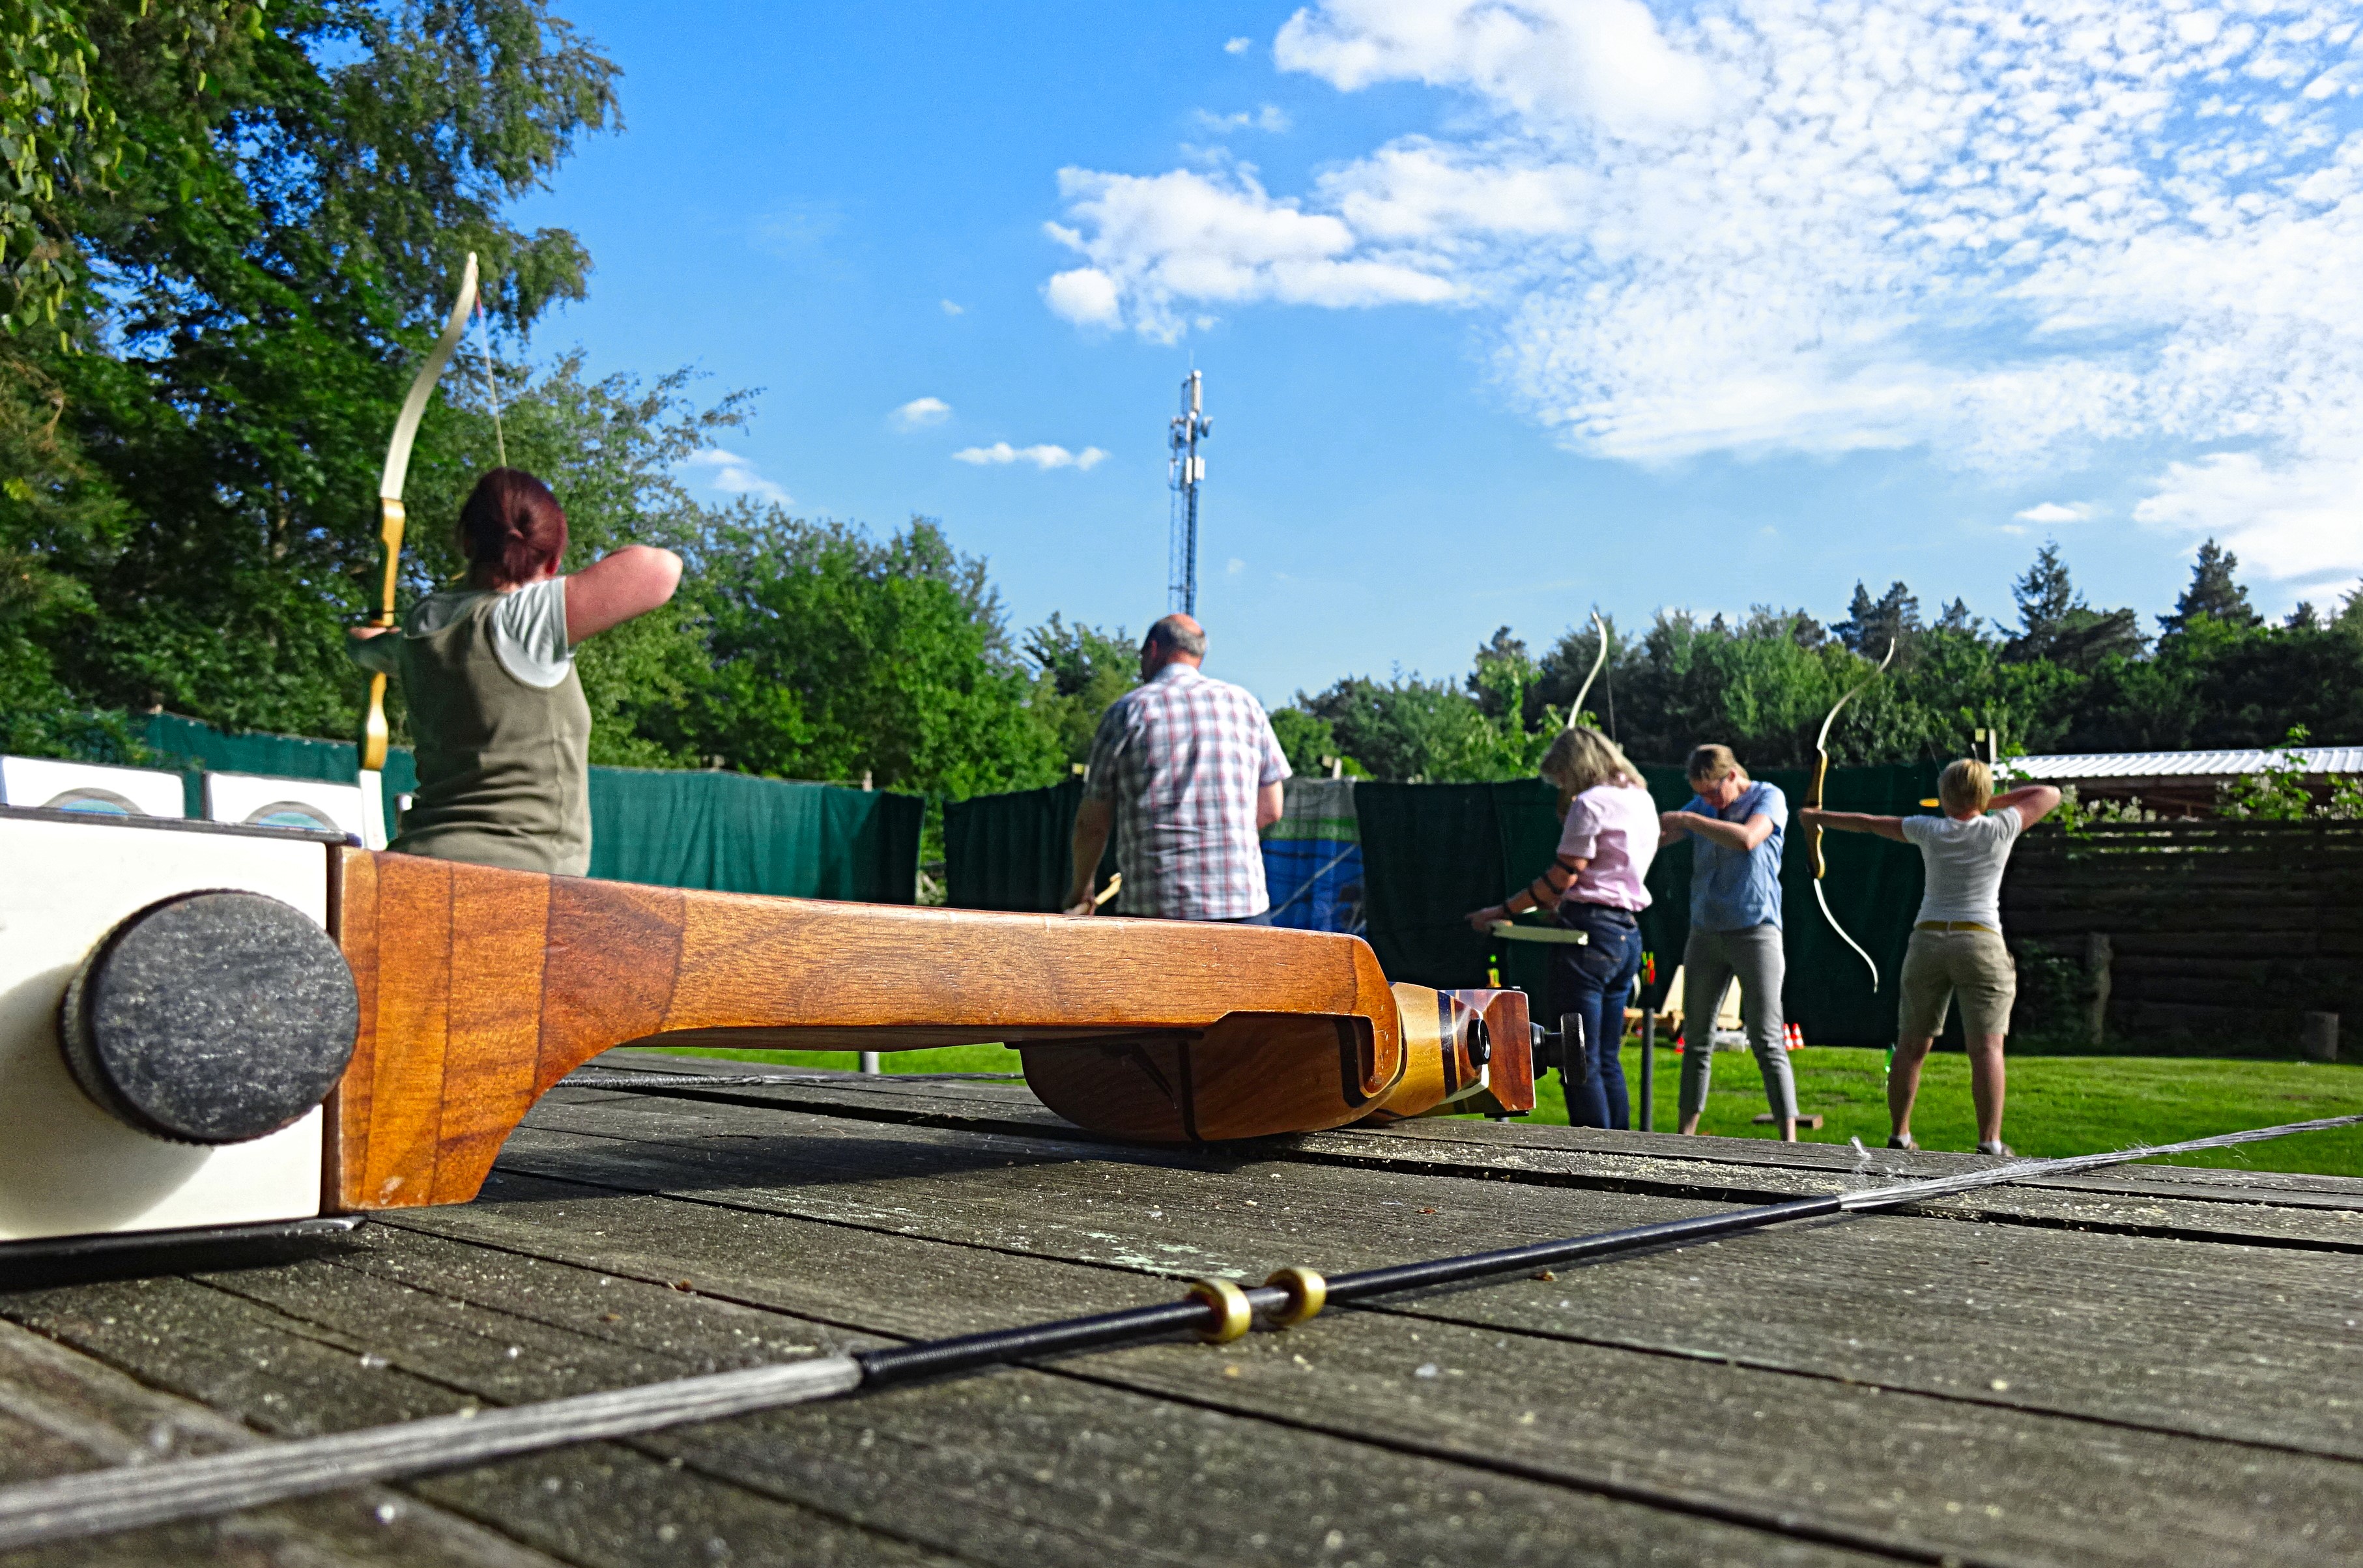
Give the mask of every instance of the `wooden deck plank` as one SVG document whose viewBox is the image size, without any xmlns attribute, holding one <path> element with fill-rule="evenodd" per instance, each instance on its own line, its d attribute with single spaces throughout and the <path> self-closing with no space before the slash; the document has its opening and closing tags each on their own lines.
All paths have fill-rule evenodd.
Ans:
<svg viewBox="0 0 2363 1568">
<path fill-rule="evenodd" d="M 2362 1262 L 2353 1248 L 2363 1182 L 2156 1171 L 1967 1198 L 1951 1210 L 1791 1228 L 1537 1278 L 1379 1304 L 1226 1347 L 1148 1346 L 559 1452 L 405 1485 L 398 1507 L 517 1563 L 951 1563 L 1635 1562 L 2309 1562 L 2363 1553 Z M 9 1334 L 240 1440 L 630 1384 L 893 1336 L 930 1336 L 1172 1297 L 1169 1276 L 1307 1262 L 1329 1271 L 1580 1232 L 1830 1187 L 1851 1174 L 1847 1151 L 1725 1140 L 1617 1139 L 1570 1130 L 1445 1121 L 1210 1151 L 1112 1146 L 1054 1120 L 1019 1085 L 879 1078 L 680 1098 L 560 1088 L 535 1111 L 477 1205 L 403 1211 L 308 1259 L 209 1274 L 1 1291 L 0 1360 L 0 1474 L 87 1465 L 106 1443 L 70 1452 L 71 1400 L 28 1426 L 20 1409 L 39 1379 L 8 1370 Z M 350 1495 L 125 1540 L 227 1562 L 476 1562 L 439 1537 L 414 1549 Z M 43 1562 L 119 1562 L 95 1542 Z"/>
<path fill-rule="evenodd" d="M 1802 1165 L 1766 1160 L 1724 1164 L 1690 1155 L 1702 1144 L 1747 1147 L 1751 1140 L 1682 1140 L 1682 1157 L 1481 1143 L 1396 1128 L 1339 1132 L 1205 1151 L 1161 1150 L 1193 1159 L 1250 1160 L 1367 1170 L 1457 1172 L 1483 1179 L 1572 1191 L 1640 1192 L 1733 1203 L 1764 1203 L 1960 1169 L 1958 1157 L 1880 1155 L 1867 1170 L 1819 1157 Z M 2137 1183 L 2075 1187 L 2062 1181 L 1977 1191 L 1912 1208 L 1911 1212 L 2078 1230 L 2201 1241 L 2231 1241 L 2363 1253 L 2363 1191 L 2353 1205 L 2316 1193 L 2287 1205 L 2191 1199 L 2184 1189 Z M 564 1117 L 569 1109 L 640 1109 L 645 1115 L 704 1104 L 798 1110 L 838 1120 L 947 1128 L 1099 1148 L 1106 1142 L 1070 1128 L 971 1110 L 946 1113 L 938 1101 L 915 1093 L 900 1102 L 911 1113 L 879 1114 L 875 1096 L 849 1119 L 837 1102 L 780 1102 L 615 1092 L 554 1099 L 535 1122 L 542 1126 L 575 1126 Z"/>
<path fill-rule="evenodd" d="M 1569 1342 L 1527 1331 L 1347 1310 L 1283 1335 L 1260 1335 L 1231 1347 L 1166 1346 L 1071 1360 L 1058 1374 L 1330 1434 L 1727 1517 L 1784 1518 L 1826 1537 L 1906 1554 L 1981 1561 L 2151 1562 L 2183 1551 L 2299 1563 L 2363 1544 L 2351 1531 L 2363 1506 L 2363 1465 L 2310 1456 L 2253 1453 L 2215 1442 L 1728 1365 Z M 890 1332 L 927 1335 L 1024 1319 L 1048 1300 L 1069 1311 L 1163 1297 L 1112 1271 L 1030 1257 L 992 1256 L 996 1289 L 980 1304 L 971 1247 L 646 1196 L 571 1197 L 559 1186 L 448 1214 L 410 1214 L 400 1221 L 498 1245 L 541 1248 L 556 1231 L 535 1210 L 559 1207 L 597 1238 L 582 1241 L 585 1264 L 691 1279 L 697 1293 L 855 1319 Z"/>
<path fill-rule="evenodd" d="M 1714 1356 L 1892 1387 L 2363 1458 L 2363 1408 L 2331 1392 L 2363 1364 L 2363 1261 L 2340 1253 L 2230 1247 L 1894 1216 L 1875 1216 L 1736 1237 L 1586 1272 L 1582 1301 L 1520 1281 L 1419 1309 L 1498 1321 L 1558 1324 L 1601 1342 L 1665 1353 Z M 1463 1177 L 1228 1161 L 1204 1155 L 1001 1137 L 982 1167 L 977 1144 L 959 1134 L 717 1106 L 552 1109 L 549 1121 L 653 1131 L 636 1140 L 528 1125 L 511 1144 L 510 1168 L 1104 1266 L 1174 1274 L 1262 1274 L 1285 1262 L 1330 1271 L 1518 1244 L 1708 1211 L 1717 1205 L 1621 1193 L 1569 1194 Z M 2220 1394 L 2226 1377 L 2239 1377 L 2254 1397 L 2229 1407 Z"/>
<path fill-rule="evenodd" d="M 1579 1540 L 1607 1562 L 1865 1562 L 1814 1544 L 1378 1448 L 1044 1374 L 1021 1372 L 687 1428 L 601 1447 L 679 1486 L 692 1479 L 735 1492 L 738 1518 L 702 1517 L 697 1496 L 674 1497 L 670 1513 L 737 1560 L 821 1561 L 790 1550 L 777 1519 L 739 1530 L 752 1505 L 844 1521 L 968 1562 L 1015 1564 L 1331 1561 L 1384 1540 L 1389 1562 L 1556 1562 Z M 139 1342 L 215 1333 L 197 1353 L 299 1368 L 301 1345 L 371 1343 L 389 1365 L 372 1371 L 340 1356 L 347 1382 L 414 1385 L 497 1403 L 780 1358 L 804 1346 L 864 1342 L 822 1325 L 606 1273 L 436 1240 L 388 1225 L 342 1258 L 218 1276 L 109 1303 Z M 549 1507 L 527 1474 L 507 1487 L 513 1507 L 540 1516 Z M 722 1211 L 675 1204 L 688 1217 L 724 1222 L 710 1242 L 738 1250 Z M 295 1399 L 297 1390 L 249 1377 L 235 1396 Z M 307 1404 L 330 1397 L 309 1367 L 297 1371 Z M 75 1323 L 44 1315 L 44 1329 L 72 1333 Z M 426 1485 L 464 1485 L 482 1472 Z"/>
<path fill-rule="evenodd" d="M 1698 1185 L 1714 1178 L 1768 1197 L 1805 1190 L 1789 1172 L 1857 1175 L 1863 1163 L 1850 1147 L 1840 1144 L 1603 1132 L 1507 1120 L 1435 1117 L 1380 1129 L 1355 1126 L 1258 1146 L 1295 1151 L 1302 1156 L 1400 1158 L 1407 1143 L 1423 1160 L 1489 1160 L 1504 1170 L 1527 1170 Z M 841 1075 L 825 1081 L 782 1086 L 660 1091 L 718 1095 L 747 1103 L 801 1107 L 829 1114 L 920 1120 L 931 1124 L 1103 1141 L 1043 1109 L 1021 1085 L 985 1080 L 907 1082 L 893 1075 Z M 2118 1193 L 2235 1206 L 2254 1205 L 2363 1212 L 2363 1180 L 2296 1173 L 2145 1164 L 2103 1171 L 2031 1179 L 2016 1188 Z M 617 1052 L 598 1060 L 603 1070 L 621 1061 L 627 1070 L 725 1077 L 766 1071 L 750 1064 Z M 1950 1174 L 1980 1160 L 1976 1156 L 1875 1150 L 1869 1168 L 1896 1180 Z M 2269 1144 L 2254 1154 L 2269 1160 Z"/>
<path fill-rule="evenodd" d="M 236 1564 L 240 1568 L 316 1568 L 324 1562 L 429 1568 L 556 1568 L 559 1562 L 445 1510 L 370 1486 L 334 1497 L 311 1498 L 247 1512 L 234 1518 L 153 1527 L 102 1540 L 67 1542 L 6 1554 L 7 1562 L 26 1568 L 136 1562 Z M 158 1392 L 98 1361 L 10 1323 L 0 1322 L 0 1481 L 19 1482 L 117 1465 L 248 1447 L 259 1441 L 252 1430 L 199 1404 Z"/>
<path fill-rule="evenodd" d="M 0 1295 L 0 1315 L 145 1383 L 272 1436 L 297 1437 L 448 1412 L 484 1402 L 483 1394 L 383 1364 L 374 1331 L 346 1336 L 302 1326 L 235 1296 L 187 1278 L 167 1277 Z M 808 1510 L 785 1506 L 617 1443 L 586 1444 L 402 1485 L 396 1508 L 465 1518 L 531 1549 L 531 1562 L 557 1560 L 601 1568 L 642 1564 L 712 1564 L 716 1540 L 738 1562 L 816 1562 L 922 1568 L 946 1560 Z M 170 1540 L 177 1530 L 213 1529 L 235 1542 L 252 1528 L 249 1513 L 221 1524 L 143 1532 L 86 1543 L 89 1562 L 173 1561 L 147 1555 L 142 1542 Z M 349 1496 L 288 1506 L 300 1510 L 353 1510 Z"/>
</svg>

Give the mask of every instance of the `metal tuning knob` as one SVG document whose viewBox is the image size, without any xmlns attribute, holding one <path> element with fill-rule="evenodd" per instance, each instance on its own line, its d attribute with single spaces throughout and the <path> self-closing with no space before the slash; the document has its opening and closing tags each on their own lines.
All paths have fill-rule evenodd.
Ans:
<svg viewBox="0 0 2363 1568">
<path fill-rule="evenodd" d="M 94 948 L 69 986 L 61 1008 L 60 1034 L 67 1064 L 84 1092 L 100 1107 L 136 1130 L 172 1142 L 216 1145 L 246 1142 L 287 1127 L 320 1103 L 341 1077 L 356 1046 L 360 1013 L 354 977 L 338 945 L 311 917 L 281 900 L 248 891 L 198 891 L 168 898 L 123 920 Z"/>
</svg>

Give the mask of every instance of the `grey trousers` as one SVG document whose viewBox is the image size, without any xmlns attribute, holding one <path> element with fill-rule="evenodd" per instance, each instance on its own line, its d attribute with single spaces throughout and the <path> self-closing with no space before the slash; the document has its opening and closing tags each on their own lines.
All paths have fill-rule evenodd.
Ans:
<svg viewBox="0 0 2363 1568">
<path fill-rule="evenodd" d="M 1734 977 L 1742 985 L 1742 1023 L 1761 1075 L 1769 1105 L 1776 1118 L 1793 1120 L 1798 1114 L 1793 1077 L 1785 1048 L 1781 996 L 1785 969 L 1781 929 L 1766 924 L 1730 932 L 1691 931 L 1684 953 L 1685 1047 L 1680 1092 L 1680 1113 L 1686 1120 L 1700 1111 L 1707 1100 L 1711 1080 L 1713 1021 Z"/>
</svg>

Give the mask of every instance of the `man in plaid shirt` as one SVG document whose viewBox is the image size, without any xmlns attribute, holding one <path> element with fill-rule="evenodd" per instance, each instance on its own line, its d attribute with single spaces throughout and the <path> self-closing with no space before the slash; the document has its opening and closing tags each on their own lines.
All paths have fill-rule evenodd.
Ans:
<svg viewBox="0 0 2363 1568">
<path fill-rule="evenodd" d="M 1259 833 L 1282 814 L 1282 782 L 1292 773 L 1265 712 L 1248 691 L 1201 674 L 1206 635 L 1192 617 L 1174 613 L 1150 626 L 1139 655 L 1143 683 L 1109 706 L 1095 737 L 1072 843 L 1076 872 L 1067 912 L 1093 913 L 1093 880 L 1112 825 L 1116 833 L 1116 859 L 1123 879 L 1117 912 L 1177 919 L 1259 922 L 1268 915 L 1269 904 Z"/>
</svg>

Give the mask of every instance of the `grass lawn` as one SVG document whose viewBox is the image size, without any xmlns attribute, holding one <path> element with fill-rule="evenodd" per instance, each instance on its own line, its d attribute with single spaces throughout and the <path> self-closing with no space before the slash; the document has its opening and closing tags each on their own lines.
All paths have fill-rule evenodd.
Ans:
<svg viewBox="0 0 2363 1568">
<path fill-rule="evenodd" d="M 2296 1121 L 2363 1112 L 2363 1065 L 2203 1058 L 2029 1055 L 2010 1057 L 2003 1136 L 2023 1155 L 2058 1155 L 2099 1152 L 2139 1142 L 2157 1143 Z M 1802 1110 L 1826 1118 L 1823 1130 L 1800 1134 L 1807 1141 L 1842 1143 L 1858 1135 L 1871 1149 L 1882 1147 L 1889 1132 L 1883 1081 L 1884 1052 L 1874 1049 L 1810 1047 L 1790 1054 Z M 2363 1176 L 2363 1126 L 2177 1157 L 2169 1163 Z M 1968 1151 L 1976 1143 L 1967 1055 L 1937 1052 L 1926 1061 L 1914 1119 L 1914 1135 L 1925 1149 Z M 1769 1138 L 1774 1130 L 1750 1121 L 1768 1108 L 1754 1058 L 1747 1053 L 1717 1054 L 1702 1131 L 1716 1135 Z M 1681 1056 L 1659 1050 L 1653 1121 L 1657 1131 L 1674 1132 Z M 1565 1102 L 1555 1076 L 1538 1087 L 1536 1121 L 1564 1124 Z M 1637 1114 L 1640 1049 L 1629 1043 L 1623 1052 L 1624 1068 Z"/>
<path fill-rule="evenodd" d="M 881 1066 L 886 1073 L 1016 1073 L 1023 1070 L 1019 1053 L 996 1043 L 881 1054 Z M 649 1054 L 668 1053 L 709 1058 L 739 1060 L 782 1067 L 812 1067 L 852 1071 L 859 1064 L 855 1053 L 699 1047 L 648 1048 Z"/>
<path fill-rule="evenodd" d="M 2053 1155 L 2097 1152 L 2137 1142 L 2166 1143 L 2252 1127 L 2363 1111 L 2363 1065 L 2194 1058 L 2014 1055 L 2010 1061 L 2004 1136 L 2021 1154 Z M 1882 1051 L 1811 1046 L 1790 1055 L 1803 1110 L 1825 1116 L 1825 1127 L 1805 1139 L 1844 1144 L 1852 1135 L 1879 1149 L 1887 1136 Z M 2363 1127 L 2180 1157 L 2174 1162 L 2363 1177 Z M 1925 1149 L 1967 1151 L 1975 1145 L 1967 1056 L 1933 1053 L 1925 1068 L 1914 1133 Z M 1717 1055 L 1703 1131 L 1717 1135 L 1769 1138 L 1773 1130 L 1749 1120 L 1766 1108 L 1753 1057 L 1741 1052 Z M 881 1064 L 888 1072 L 1016 1072 L 1019 1054 L 998 1045 L 884 1054 Z M 851 1054 L 695 1048 L 682 1053 L 789 1066 L 852 1067 Z M 1681 1057 L 1661 1048 L 1657 1057 L 1656 1130 L 1673 1132 Z M 1534 1121 L 1564 1125 L 1566 1108 L 1556 1078 L 1539 1085 Z M 1628 1044 L 1622 1059 L 1637 1110 L 1639 1049 Z"/>
</svg>

